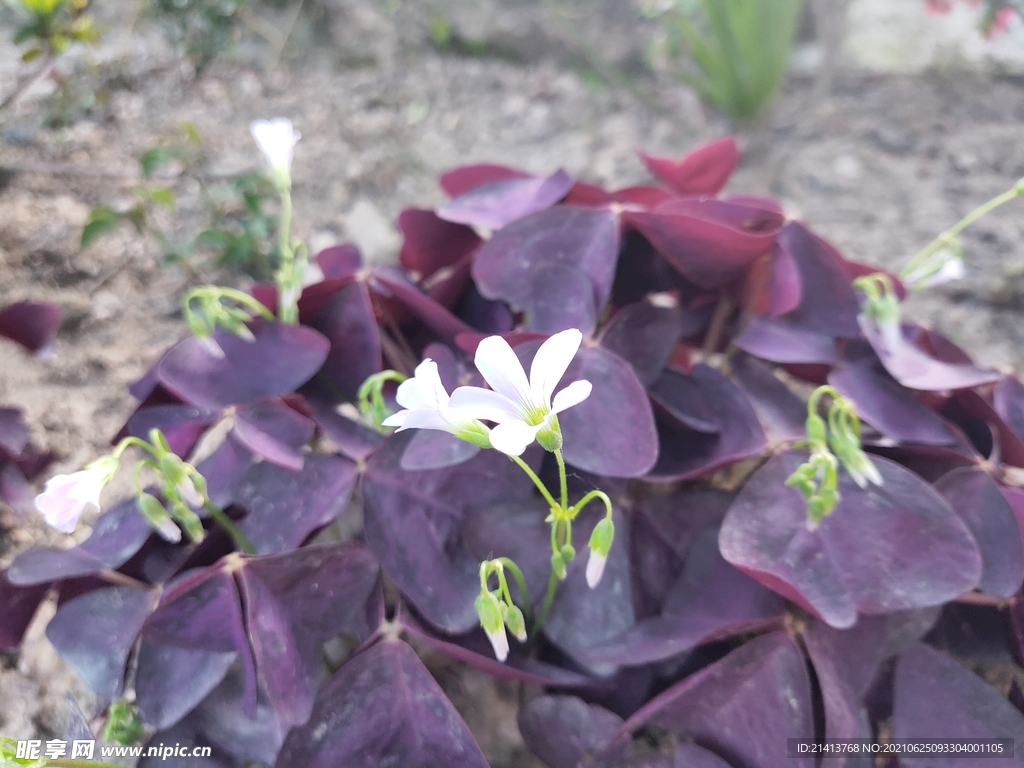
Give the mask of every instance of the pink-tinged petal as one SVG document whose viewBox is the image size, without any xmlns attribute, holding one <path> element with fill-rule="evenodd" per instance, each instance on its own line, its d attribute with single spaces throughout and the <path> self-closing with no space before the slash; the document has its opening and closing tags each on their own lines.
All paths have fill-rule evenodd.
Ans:
<svg viewBox="0 0 1024 768">
<path fill-rule="evenodd" d="M 160 521 L 156 529 L 159 535 L 165 540 L 172 543 L 177 543 L 181 541 L 181 529 L 169 518 Z"/>
<path fill-rule="evenodd" d="M 559 413 L 586 400 L 590 395 L 592 391 L 592 384 L 586 380 L 578 380 L 570 384 L 555 394 L 552 404 L 552 409 L 553 413 Z"/>
<path fill-rule="evenodd" d="M 508 456 L 520 456 L 535 439 L 537 434 L 543 425 L 531 426 L 519 421 L 500 424 L 491 430 L 490 436 L 492 447 Z"/>
<path fill-rule="evenodd" d="M 177 490 L 180 495 L 192 509 L 204 506 L 204 498 L 197 490 L 191 478 L 187 477 L 177 485 Z"/>
<path fill-rule="evenodd" d="M 457 388 L 453 393 L 449 405 L 451 409 L 466 413 L 473 418 L 501 423 L 520 420 L 523 414 L 517 404 L 503 395 L 491 390 L 487 390 L 479 387 L 465 386 Z"/>
<path fill-rule="evenodd" d="M 439 412 L 434 410 L 411 410 L 405 412 L 406 416 L 403 423 L 398 431 L 402 431 L 413 428 L 426 429 L 436 429 L 451 432 L 451 426 Z"/>
<path fill-rule="evenodd" d="M 588 586 L 592 589 L 596 587 L 600 582 L 607 562 L 607 556 L 601 555 L 591 550 L 585 573 Z"/>
<path fill-rule="evenodd" d="M 492 389 L 525 408 L 529 406 L 530 388 L 525 372 L 515 353 L 507 342 L 499 336 L 492 336 L 484 339 L 479 343 L 475 355 L 476 367 Z"/>
<path fill-rule="evenodd" d="M 532 363 L 530 375 L 530 387 L 536 398 L 542 398 L 543 404 L 550 404 L 552 395 L 556 386 L 568 368 L 579 349 L 582 339 L 582 334 L 578 329 L 572 328 L 553 335 L 544 342 L 538 350 Z"/>
</svg>

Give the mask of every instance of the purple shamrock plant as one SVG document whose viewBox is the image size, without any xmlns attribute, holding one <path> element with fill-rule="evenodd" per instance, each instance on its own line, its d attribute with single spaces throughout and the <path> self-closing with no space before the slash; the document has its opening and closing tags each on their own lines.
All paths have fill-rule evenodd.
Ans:
<svg viewBox="0 0 1024 768">
<path fill-rule="evenodd" d="M 88 538 L 71 549 L 39 547 L 22 552 L 0 576 L 0 647 L 16 649 L 43 599 L 57 601 L 47 637 L 97 695 L 108 735 L 204 750 L 203 757 L 142 758 L 140 765 L 305 767 L 392 764 L 418 768 L 487 766 L 473 735 L 416 651 L 438 654 L 524 686 L 518 721 L 526 746 L 550 768 L 668 766 L 755 768 L 813 765 L 811 756 L 788 757 L 787 739 L 1024 738 L 1021 660 L 1024 655 L 1024 385 L 1013 375 L 980 367 L 948 338 L 902 316 L 902 297 L 965 271 L 959 232 L 990 209 L 1021 195 L 1022 184 L 975 210 L 918 254 L 898 276 L 850 260 L 770 199 L 721 193 L 740 158 L 733 139 L 720 139 L 679 159 L 640 155 L 658 183 L 609 191 L 559 172 L 540 176 L 496 164 L 459 167 L 440 178 L 451 200 L 437 209 L 406 209 L 398 219 L 404 239 L 397 267 L 366 266 L 354 245 L 337 245 L 315 255 L 323 279 L 307 285 L 307 252 L 290 234 L 290 161 L 299 136 L 286 120 L 252 126 L 283 205 L 277 282 L 243 291 L 203 285 L 186 295 L 185 316 L 192 333 L 166 351 L 131 391 L 139 402 L 105 459 L 47 486 L 37 505 L 52 523 L 68 531 L 130 449 L 138 452 L 136 494 L 101 514 Z M 867 766 L 865 755 L 845 755 L 837 763 Z"/>
</svg>

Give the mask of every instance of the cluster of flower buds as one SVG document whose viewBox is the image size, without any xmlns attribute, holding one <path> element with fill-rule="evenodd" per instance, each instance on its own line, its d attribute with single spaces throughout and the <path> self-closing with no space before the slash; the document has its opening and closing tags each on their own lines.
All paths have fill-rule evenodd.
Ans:
<svg viewBox="0 0 1024 768">
<path fill-rule="evenodd" d="M 505 628 L 520 642 L 527 641 L 526 623 L 523 613 L 512 601 L 504 571 L 506 562 L 511 566 L 511 562 L 504 559 L 483 561 L 480 567 L 481 591 L 475 602 L 476 610 L 483 628 L 493 648 L 496 658 L 503 663 L 507 658 L 510 649 Z M 491 574 L 497 575 L 499 584 L 498 589 L 493 591 L 488 587 Z M 520 584 L 522 589 L 522 580 L 520 574 Z"/>
<path fill-rule="evenodd" d="M 246 324 L 258 316 L 273 320 L 273 314 L 260 302 L 251 295 L 234 289 L 215 286 L 200 286 L 193 289 L 187 294 L 183 303 L 185 319 L 194 335 L 211 355 L 218 358 L 224 358 L 224 352 L 213 337 L 213 333 L 218 327 L 222 327 L 241 338 L 251 342 L 256 338 Z"/>
</svg>

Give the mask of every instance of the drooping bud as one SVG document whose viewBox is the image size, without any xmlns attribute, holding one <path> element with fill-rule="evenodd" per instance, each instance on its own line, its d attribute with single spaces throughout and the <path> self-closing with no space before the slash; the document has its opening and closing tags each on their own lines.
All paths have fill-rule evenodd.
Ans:
<svg viewBox="0 0 1024 768">
<path fill-rule="evenodd" d="M 525 619 L 521 610 L 515 604 L 507 607 L 505 615 L 505 623 L 508 629 L 519 642 L 525 642 L 527 639 L 527 635 L 525 623 Z"/>
<path fill-rule="evenodd" d="M 506 661 L 509 649 L 505 628 L 503 605 L 491 591 L 483 591 L 476 599 L 475 606 L 481 624 L 493 648 L 496 658 L 502 662 Z"/>
<path fill-rule="evenodd" d="M 588 585 L 591 589 L 595 588 L 600 582 L 614 538 L 614 525 L 611 517 L 604 517 L 595 527 L 591 535 L 589 544 L 590 554 L 586 570 L 586 578 Z"/>
</svg>

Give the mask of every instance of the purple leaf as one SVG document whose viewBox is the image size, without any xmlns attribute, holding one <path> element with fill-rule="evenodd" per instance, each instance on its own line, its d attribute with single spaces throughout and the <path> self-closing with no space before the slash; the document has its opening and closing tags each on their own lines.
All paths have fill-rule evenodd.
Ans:
<svg viewBox="0 0 1024 768">
<path fill-rule="evenodd" d="M 955 436 L 942 418 L 909 391 L 905 389 L 872 360 L 862 360 L 855 363 L 843 363 L 834 368 L 829 375 L 828 381 L 843 396 L 853 401 L 860 417 L 887 437 L 897 441 L 939 445 L 951 445 L 957 442 Z"/>
<path fill-rule="evenodd" d="M 487 768 L 487 764 L 466 725 L 409 646 L 399 640 L 385 639 L 348 661 L 320 692 L 308 723 L 292 731 L 285 741 L 276 764 L 280 768 L 326 768 L 330 766 L 391 765 L 409 768 Z"/>
<path fill-rule="evenodd" d="M 363 261 L 361 253 L 358 247 L 350 243 L 345 243 L 325 248 L 316 255 L 315 260 L 327 280 L 334 280 L 352 278 L 363 267 Z"/>
<path fill-rule="evenodd" d="M 666 596 L 662 616 L 647 620 L 587 651 L 584 658 L 592 665 L 636 666 L 673 657 L 706 642 L 749 631 L 778 622 L 785 612 L 785 602 L 777 595 L 726 562 L 718 552 L 717 529 L 707 529 L 696 540 L 687 559 L 685 571 Z"/>
<path fill-rule="evenodd" d="M 8 572 L 8 577 L 12 583 L 23 585 L 46 584 L 52 581 L 75 578 L 96 574 L 103 570 L 119 567 L 136 554 L 152 533 L 152 529 L 138 510 L 136 498 L 132 497 L 102 515 L 98 518 L 90 537 L 78 547 L 66 550 L 53 547 L 39 547 L 26 550 L 16 557 Z"/>
<path fill-rule="evenodd" d="M 723 757 L 736 768 L 809 768 L 815 764 L 813 758 L 787 758 L 784 738 L 812 739 L 814 735 L 811 688 L 805 660 L 796 642 L 789 635 L 780 632 L 759 637 L 741 646 L 722 659 L 680 682 L 653 699 L 625 723 L 622 732 L 632 732 L 645 723 L 668 729 Z"/>
<path fill-rule="evenodd" d="M 859 335 L 858 323 L 859 303 L 851 283 L 852 277 L 847 270 L 847 263 L 833 246 L 813 233 L 801 222 L 791 221 L 783 228 L 779 238 L 779 245 L 795 262 L 802 288 L 800 303 L 795 310 L 782 316 L 789 325 L 807 331 L 828 336 L 853 338 Z"/>
<path fill-rule="evenodd" d="M 417 430 L 413 435 L 401 458 L 400 466 L 405 471 L 415 471 L 441 469 L 463 463 L 474 457 L 481 449 L 448 433 L 435 430 Z"/>
<path fill-rule="evenodd" d="M 260 555 L 294 550 L 313 533 L 341 515 L 349 501 L 356 479 L 356 470 L 352 463 L 338 456 L 309 454 L 301 471 L 291 471 L 267 462 L 256 464 L 243 477 L 237 487 L 235 502 L 248 510 L 248 514 L 239 525 Z"/>
<path fill-rule="evenodd" d="M 648 155 L 638 149 L 637 153 L 653 176 L 680 195 L 716 195 L 725 185 L 739 163 L 739 154 L 734 137 L 726 137 L 703 145 L 693 150 L 678 160 Z"/>
<path fill-rule="evenodd" d="M 21 455 L 29 443 L 29 433 L 22 413 L 18 408 L 8 407 L 0 407 L 0 451 L 6 453 L 9 458 L 13 459 Z"/>
<path fill-rule="evenodd" d="M 234 500 L 236 484 L 254 462 L 254 457 L 250 451 L 243 446 L 229 432 L 213 452 L 195 466 L 207 481 L 208 495 L 213 503 L 223 508 L 229 506 Z"/>
<path fill-rule="evenodd" d="M 586 274 L 576 267 L 564 264 L 547 262 L 535 265 L 531 271 L 525 303 L 517 304 L 525 315 L 524 330 L 546 333 L 555 333 L 571 328 L 576 328 L 589 337 L 596 328 L 600 306 L 593 300 L 593 286 Z"/>
<path fill-rule="evenodd" d="M 546 695 L 535 699 L 519 709 L 517 719 L 520 731 L 530 751 L 550 768 L 577 768 L 580 762 L 589 756 L 601 755 L 602 760 L 614 759 L 625 750 L 621 748 L 608 755 L 602 754 L 623 722 L 622 718 L 596 705 L 589 705 L 577 697 Z"/>
<path fill-rule="evenodd" d="M 302 469 L 304 457 L 300 450 L 309 443 L 315 431 L 315 423 L 291 408 L 283 400 L 269 399 L 237 409 L 235 414 L 232 435 L 238 443 L 258 457 L 285 468 L 297 471 Z"/>
<path fill-rule="evenodd" d="M 803 292 L 799 269 L 796 260 L 790 252 L 777 244 L 772 256 L 770 284 L 768 291 L 768 312 L 774 317 L 787 314 L 798 308 L 802 299 Z"/>
<path fill-rule="evenodd" d="M 604 328 L 600 340 L 601 346 L 615 353 L 631 365 L 642 383 L 647 386 L 651 385 L 661 372 L 680 337 L 700 330 L 699 323 L 693 322 L 697 313 L 684 313 L 677 309 L 657 307 L 647 302 L 635 302 L 620 309 Z"/>
<path fill-rule="evenodd" d="M 481 246 L 474 259 L 472 274 L 481 293 L 487 298 L 504 300 L 521 308 L 531 316 L 531 328 L 548 331 L 552 330 L 533 321 L 533 315 L 551 315 L 560 301 L 586 310 L 576 310 L 595 318 L 609 296 L 619 247 L 619 228 L 616 214 L 611 211 L 572 207 L 563 205 L 531 215 L 502 230 Z"/>
<path fill-rule="evenodd" d="M 565 171 L 560 170 L 547 177 L 511 178 L 488 182 L 463 193 L 437 210 L 437 216 L 446 221 L 482 227 L 491 230 L 499 230 L 517 220 L 550 207 L 563 198 L 574 184 L 573 180 Z"/>
<path fill-rule="evenodd" d="M 582 403 L 558 415 L 564 438 L 563 456 L 568 463 L 582 470 L 609 477 L 637 477 L 649 471 L 657 457 L 657 436 L 650 404 L 643 387 L 629 364 L 613 353 L 600 347 L 584 345 L 577 355 L 578 368 L 570 369 L 563 381 L 571 381 L 578 377 L 588 380 L 593 384 L 592 395 Z"/>
<path fill-rule="evenodd" d="M 150 591 L 127 587 L 117 586 L 89 592 L 62 605 L 47 627 L 46 635 L 60 655 L 73 666 L 86 683 L 97 694 L 102 708 L 120 694 L 123 688 L 126 662 L 143 623 L 155 605 L 158 596 Z"/>
<path fill-rule="evenodd" d="M 650 212 L 629 211 L 623 214 L 624 220 L 638 229 L 668 261 L 688 279 L 707 289 L 718 288 L 736 279 L 759 257 L 771 250 L 784 222 L 784 217 L 780 212 L 746 204 L 704 199 L 672 199 L 660 204 Z"/>
<path fill-rule="evenodd" d="M 983 568 L 980 581 L 977 586 L 980 591 L 999 597 L 1010 597 L 1019 590 L 1024 579 L 1024 548 L 1018 523 L 1013 509 L 1001 493 L 998 485 L 984 470 L 974 467 L 962 467 L 945 475 L 934 485 L 971 531 L 981 553 Z"/>
<path fill-rule="evenodd" d="M 370 286 L 376 291 L 387 297 L 392 297 L 420 319 L 426 327 L 446 341 L 453 341 L 457 335 L 464 333 L 474 333 L 474 329 L 428 295 L 412 284 L 408 280 L 401 272 L 390 268 L 375 268 L 370 279 Z"/>
<path fill-rule="evenodd" d="M 714 369 L 700 363 L 687 375 L 668 368 L 652 389 L 652 397 L 678 419 L 690 404 L 690 427 L 665 417 L 659 419 L 660 451 L 658 461 L 647 477 L 656 480 L 672 481 L 696 478 L 710 473 L 724 466 L 758 454 L 766 447 L 767 441 L 752 405 L 739 387 Z M 694 419 L 703 415 L 702 421 L 708 425 L 703 432 L 693 429 Z M 692 406 L 698 396 L 701 400 L 702 409 L 694 414 Z M 705 430 L 715 425 L 719 429 L 711 434 Z"/>
<path fill-rule="evenodd" d="M 32 353 L 44 352 L 54 341 L 61 324 L 61 311 L 56 305 L 49 303 L 25 301 L 9 305 L 0 312 L 0 335 L 5 337 L 19 344 Z"/>
<path fill-rule="evenodd" d="M 796 489 L 785 485 L 786 480 L 806 458 L 807 453 L 789 451 L 775 455 L 750 478 L 729 509 L 720 533 L 720 548 L 725 559 L 784 596 L 795 601 L 837 629 L 851 627 L 859 614 L 875 614 L 942 604 L 976 587 L 981 574 L 981 555 L 968 529 L 938 493 L 907 470 L 883 457 L 871 457 L 885 484 L 861 489 L 841 470 L 839 503 L 814 531 L 808 530 L 806 501 Z"/>
<path fill-rule="evenodd" d="M 776 376 L 771 368 L 756 358 L 741 352 L 731 355 L 729 362 L 730 372 L 733 378 L 748 397 L 768 435 L 769 442 L 775 446 L 806 439 L 806 404 L 799 398 Z"/>
<path fill-rule="evenodd" d="M 893 737 L 897 739 L 916 739 L 927 733 L 930 738 L 956 739 L 961 738 L 1012 738 L 1017 745 L 1024 739 L 1024 716 L 995 690 L 978 677 L 947 656 L 921 643 L 916 643 L 900 655 L 896 666 L 893 724 Z M 963 766 L 964 757 L 934 755 L 927 760 L 927 765 L 939 768 Z M 991 758 L 991 765 L 1022 765 L 1021 756 L 1017 755 L 1012 759 Z"/>
<path fill-rule="evenodd" d="M 412 274 L 414 282 L 420 282 L 445 268 L 450 268 L 477 248 L 483 240 L 469 227 L 441 219 L 430 209 L 407 208 L 398 215 L 398 226 L 404 237 L 400 258 L 403 268 Z"/>
<path fill-rule="evenodd" d="M 865 336 L 888 372 L 906 388 L 927 391 L 939 391 L 965 389 L 997 381 L 1001 378 L 999 372 L 983 370 L 969 364 L 956 364 L 948 363 L 927 354 L 907 340 L 902 327 L 891 334 L 884 334 L 875 321 L 862 316 L 858 320 Z"/>
<path fill-rule="evenodd" d="M 364 505 L 364 523 L 366 540 L 379 559 L 383 568 L 420 612 L 432 623 L 453 633 L 466 632 L 477 624 L 474 601 L 479 589 L 478 562 L 469 558 L 456 544 L 464 518 L 472 508 L 487 505 L 500 498 L 523 498 L 531 488 L 528 478 L 506 457 L 495 451 L 483 451 L 469 461 L 454 467 L 428 472 L 411 472 L 401 469 L 401 457 L 410 439 L 404 436 L 396 436 L 389 439 L 370 461 L 361 486 Z"/>
<path fill-rule="evenodd" d="M 1014 376 L 1006 376 L 997 383 L 993 390 L 993 408 L 1007 429 L 1020 441 L 1024 441 L 1024 385 Z"/>
<path fill-rule="evenodd" d="M 520 170 L 501 165 L 484 163 L 461 166 L 444 173 L 439 180 L 439 184 L 446 194 L 454 198 L 483 185 L 499 181 L 536 178 Z"/>
<path fill-rule="evenodd" d="M 21 586 L 13 584 L 8 580 L 6 571 L 0 571 L 0 606 L 4 619 L 0 624 L 0 650 L 13 651 L 19 647 L 23 637 L 36 612 L 39 605 L 45 597 L 51 586 L 50 582 Z"/>
<path fill-rule="evenodd" d="M 560 583 L 551 609 L 542 631 L 553 644 L 570 656 L 599 673 L 614 672 L 614 665 L 590 663 L 588 651 L 635 625 L 629 558 L 628 530 L 620 513 L 616 513 L 614 518 L 616 534 L 601 581 L 595 588 L 589 588 L 585 578 L 585 569 L 589 553 L 583 544 L 587 541 L 596 517 L 586 521 L 582 516 L 574 527 L 574 540 L 578 555 L 568 566 L 566 579 Z"/>
<path fill-rule="evenodd" d="M 232 404 L 247 404 L 267 398 L 290 394 L 313 375 L 326 359 L 330 346 L 328 340 L 315 330 L 302 326 L 273 323 L 257 319 L 251 327 L 256 341 L 247 341 L 219 328 L 213 336 L 225 354 L 223 359 L 214 357 L 193 336 L 181 341 L 168 352 L 159 364 L 158 375 L 161 383 L 184 400 L 200 407 L 220 409 Z"/>
<path fill-rule="evenodd" d="M 235 652 L 219 652 L 160 645 L 142 640 L 139 652 L 135 683 L 136 699 L 141 718 L 161 731 L 176 724 L 199 704 L 222 681 L 236 657 Z"/>
<path fill-rule="evenodd" d="M 340 453 L 354 461 L 362 461 L 366 459 L 380 447 L 386 439 L 384 435 L 371 429 L 362 423 L 353 420 L 337 412 L 332 404 L 319 398 L 311 397 L 305 401 L 311 412 L 311 417 L 325 434 L 337 447 Z"/>
<path fill-rule="evenodd" d="M 321 372 L 347 399 L 354 400 L 360 386 L 366 378 L 381 370 L 381 343 L 373 307 L 367 287 L 362 281 L 355 281 L 339 290 L 317 314 L 311 325 L 327 338 L 331 346 Z M 318 375 L 317 383 L 323 383 Z"/>
<path fill-rule="evenodd" d="M 732 342 L 744 351 L 759 358 L 779 363 L 808 363 L 831 364 L 838 362 L 835 338 L 796 326 L 784 319 L 779 319 L 763 316 L 753 316 L 743 331 Z"/>
<path fill-rule="evenodd" d="M 220 418 L 222 413 L 220 409 L 199 408 L 188 404 L 182 403 L 139 407 L 130 417 L 121 432 L 121 436 L 133 436 L 148 439 L 150 431 L 155 428 L 160 429 L 167 439 L 172 451 L 183 458 L 191 452 L 206 429 Z"/>
</svg>

